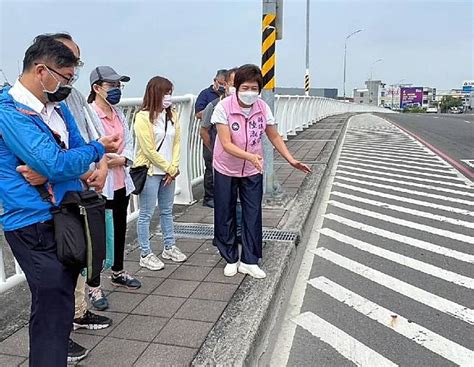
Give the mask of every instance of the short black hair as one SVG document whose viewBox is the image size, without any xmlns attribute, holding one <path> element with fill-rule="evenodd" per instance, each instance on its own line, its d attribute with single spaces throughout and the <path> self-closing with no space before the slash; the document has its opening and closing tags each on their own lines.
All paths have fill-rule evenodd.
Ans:
<svg viewBox="0 0 474 367">
<path fill-rule="evenodd" d="M 234 78 L 234 86 L 238 92 L 240 85 L 246 82 L 257 82 L 260 93 L 263 88 L 263 77 L 260 69 L 258 66 L 251 64 L 246 64 L 239 67 L 236 72 Z"/>
<path fill-rule="evenodd" d="M 215 78 L 213 79 L 216 79 L 222 76 L 225 77 L 227 72 L 227 70 L 225 69 L 221 69 L 217 71 L 216 74 Z"/>
<path fill-rule="evenodd" d="M 26 50 L 23 62 L 23 71 L 26 71 L 33 67 L 35 63 L 43 63 L 48 64 L 53 67 L 58 67 L 58 68 L 74 66 L 78 63 L 78 59 L 70 49 L 61 42 L 54 38 L 48 35 L 39 35 L 34 40 L 32 45 Z M 62 38 L 70 39 L 70 36 L 66 34 L 61 34 L 64 35 L 69 36 L 69 38 L 63 36 Z"/>
<path fill-rule="evenodd" d="M 238 68 L 237 67 L 233 67 L 235 68 L 228 69 L 225 75 L 225 81 L 228 82 L 230 81 L 230 78 L 232 74 L 235 74 Z"/>
</svg>

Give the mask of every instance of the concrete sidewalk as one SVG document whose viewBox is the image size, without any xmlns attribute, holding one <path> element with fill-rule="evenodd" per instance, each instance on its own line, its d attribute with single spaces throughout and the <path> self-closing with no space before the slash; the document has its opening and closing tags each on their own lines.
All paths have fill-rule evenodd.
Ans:
<svg viewBox="0 0 474 367">
<path fill-rule="evenodd" d="M 73 333 L 73 340 L 90 349 L 89 356 L 78 364 L 83 366 L 175 366 L 195 365 L 220 363 L 237 364 L 256 358 L 259 338 L 271 327 L 266 321 L 277 305 L 277 297 L 295 257 L 296 245 L 302 233 L 339 136 L 345 125 L 348 116 L 336 116 L 321 121 L 290 139 L 287 146 L 295 157 L 311 165 L 314 172 L 307 177 L 287 164 L 278 156 L 275 162 L 276 174 L 287 196 L 287 204 L 282 208 L 263 208 L 264 225 L 270 232 L 264 248 L 263 268 L 269 276 L 264 280 L 256 280 L 239 274 L 231 278 L 223 277 L 224 262 L 213 245 L 208 231 L 186 234 L 187 238 L 179 238 L 177 245 L 189 258 L 183 265 L 165 261 L 165 270 L 154 272 L 139 268 L 139 253 L 134 242 L 129 247 L 130 251 L 126 257 L 125 269 L 142 281 L 142 287 L 135 291 L 111 288 L 108 273 L 103 274 L 103 286 L 107 292 L 110 308 L 103 314 L 113 319 L 113 326 L 97 331 L 78 331 Z M 28 330 L 26 325 L 0 342 L 0 366 L 27 366 L 28 346 Z M 209 229 L 213 221 L 213 210 L 202 206 L 200 201 L 179 213 L 175 219 L 178 237 L 182 228 Z M 152 240 L 153 248 L 158 255 L 162 246 L 159 234 L 155 234 Z M 2 296 L 0 308 L 9 308 Z M 293 236 L 279 240 L 280 234 Z"/>
</svg>

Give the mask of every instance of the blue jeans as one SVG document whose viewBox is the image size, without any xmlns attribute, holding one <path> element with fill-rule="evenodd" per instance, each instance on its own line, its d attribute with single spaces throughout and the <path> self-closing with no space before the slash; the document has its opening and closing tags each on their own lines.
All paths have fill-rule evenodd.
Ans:
<svg viewBox="0 0 474 367">
<path fill-rule="evenodd" d="M 175 185 L 174 181 L 169 185 L 165 186 L 163 181 L 164 175 L 154 175 L 152 176 L 147 176 L 143 191 L 139 196 L 139 215 L 137 223 L 138 238 L 142 256 L 146 256 L 152 252 L 150 245 L 150 223 L 155 210 L 157 199 L 160 213 L 160 223 L 163 236 L 164 247 L 169 250 L 175 243 L 172 212 L 174 199 Z"/>
</svg>

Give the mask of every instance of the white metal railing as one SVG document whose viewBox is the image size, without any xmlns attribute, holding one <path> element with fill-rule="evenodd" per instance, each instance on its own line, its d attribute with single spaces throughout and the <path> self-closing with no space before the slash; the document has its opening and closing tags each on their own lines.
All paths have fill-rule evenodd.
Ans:
<svg viewBox="0 0 474 367">
<path fill-rule="evenodd" d="M 392 113 L 394 112 L 384 108 L 343 102 L 331 99 L 319 97 L 276 95 L 275 100 L 275 118 L 278 123 L 278 130 L 285 141 L 290 136 L 294 135 L 315 123 L 329 116 L 351 112 L 369 112 Z M 172 101 L 175 105 L 179 114 L 181 130 L 181 147 L 180 174 L 177 179 L 176 185 L 175 204 L 190 204 L 194 202 L 192 188 L 203 181 L 204 167 L 202 156 L 202 142 L 199 135 L 199 124 L 194 115 L 194 107 L 196 96 L 189 94 L 182 96 L 173 97 Z M 14 264 L 14 273 L 8 276 L 5 267 L 5 261 L 3 249 L 5 242 L 0 244 L 0 294 L 21 282 L 26 278 L 15 260 Z M 119 104 L 126 117 L 133 135 L 133 126 L 135 114 L 139 111 L 143 98 L 125 98 Z M 138 216 L 138 199 L 134 194 L 129 205 L 128 221 L 130 222 Z"/>
</svg>

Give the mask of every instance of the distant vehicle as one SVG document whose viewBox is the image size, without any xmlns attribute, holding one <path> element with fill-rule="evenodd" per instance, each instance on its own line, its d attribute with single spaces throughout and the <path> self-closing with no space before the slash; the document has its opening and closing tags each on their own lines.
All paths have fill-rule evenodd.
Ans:
<svg viewBox="0 0 474 367">
<path fill-rule="evenodd" d="M 429 107 L 426 109 L 426 113 L 438 113 L 438 108 L 436 107 Z"/>
<path fill-rule="evenodd" d="M 451 107 L 448 112 L 454 114 L 459 114 L 463 113 L 463 112 L 462 108 L 456 107 Z"/>
</svg>

